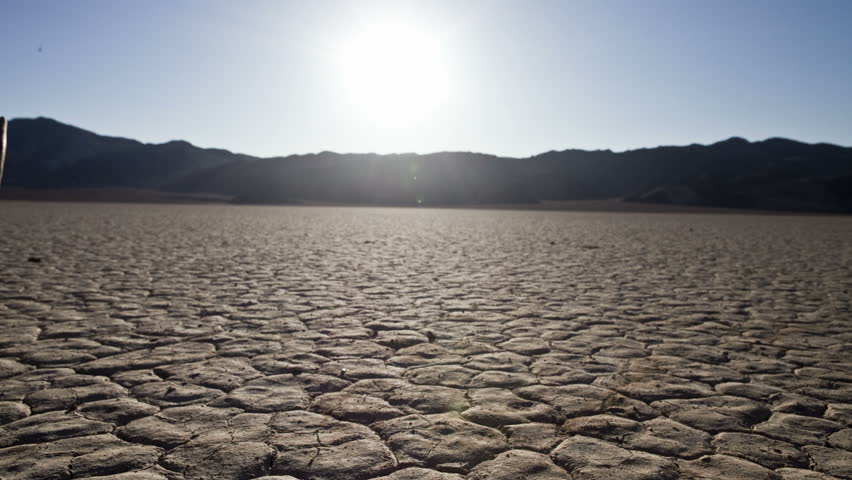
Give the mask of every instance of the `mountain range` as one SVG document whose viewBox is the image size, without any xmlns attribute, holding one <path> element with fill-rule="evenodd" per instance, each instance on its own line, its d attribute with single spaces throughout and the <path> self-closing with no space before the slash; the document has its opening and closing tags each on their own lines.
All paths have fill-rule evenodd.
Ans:
<svg viewBox="0 0 852 480">
<path fill-rule="evenodd" d="M 664 146 L 619 152 L 574 150 L 552 151 L 525 158 L 510 158 L 470 152 L 443 152 L 427 154 L 342 154 L 330 152 L 282 157 L 260 158 L 219 149 L 203 149 L 183 141 L 148 144 L 125 138 L 103 136 L 47 118 L 13 119 L 8 128 L 9 143 L 3 185 L 16 192 L 127 189 L 153 191 L 171 195 L 209 195 L 237 203 L 330 203 L 334 204 L 447 206 L 451 205 L 532 204 L 549 201 L 619 199 L 623 201 L 676 205 L 812 212 L 852 213 L 852 148 L 828 144 L 809 144 L 779 137 L 755 142 L 736 137 L 708 145 Z"/>
</svg>

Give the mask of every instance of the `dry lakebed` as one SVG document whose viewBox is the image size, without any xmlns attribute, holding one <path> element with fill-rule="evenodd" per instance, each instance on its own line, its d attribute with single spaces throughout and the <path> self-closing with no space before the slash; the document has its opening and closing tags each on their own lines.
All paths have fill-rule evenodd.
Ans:
<svg viewBox="0 0 852 480">
<path fill-rule="evenodd" d="M 852 217 L 363 208 L 37 203 L 5 201 L 0 212 L 0 479 L 209 480 L 568 480 L 735 479 L 806 480 L 852 479 Z"/>
</svg>

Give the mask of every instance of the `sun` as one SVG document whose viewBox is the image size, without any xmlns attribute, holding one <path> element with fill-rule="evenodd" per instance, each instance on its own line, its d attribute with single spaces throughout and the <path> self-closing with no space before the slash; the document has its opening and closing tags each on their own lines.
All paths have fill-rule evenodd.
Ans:
<svg viewBox="0 0 852 480">
<path fill-rule="evenodd" d="M 449 92 L 448 70 L 441 37 L 407 21 L 386 21 L 362 26 L 342 41 L 337 51 L 338 75 L 342 87 L 355 112 L 365 120 L 379 126 L 388 127 L 412 125 L 428 118 L 446 102 Z"/>
</svg>

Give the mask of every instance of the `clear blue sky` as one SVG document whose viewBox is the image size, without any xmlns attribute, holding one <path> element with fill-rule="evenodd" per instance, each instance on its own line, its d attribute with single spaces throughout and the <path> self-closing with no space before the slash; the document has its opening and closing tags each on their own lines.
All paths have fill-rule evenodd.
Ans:
<svg viewBox="0 0 852 480">
<path fill-rule="evenodd" d="M 182 138 L 202 147 L 218 147 L 261 156 L 330 150 L 342 152 L 421 152 L 467 150 L 517 156 L 570 148 L 619 150 L 664 144 L 708 143 L 736 135 L 755 140 L 775 136 L 852 145 L 852 0 L 586 0 L 351 1 L 81 0 L 0 0 L 0 113 L 9 117 L 47 116 L 100 133 L 156 142 Z M 408 90 L 385 94 L 397 79 L 412 79 Z M 396 32 L 414 30 L 427 48 Z M 378 43 L 362 40 L 364 31 L 379 31 Z M 441 90 L 434 86 L 433 71 L 440 70 Z M 378 120 L 377 103 L 384 117 Z"/>
</svg>

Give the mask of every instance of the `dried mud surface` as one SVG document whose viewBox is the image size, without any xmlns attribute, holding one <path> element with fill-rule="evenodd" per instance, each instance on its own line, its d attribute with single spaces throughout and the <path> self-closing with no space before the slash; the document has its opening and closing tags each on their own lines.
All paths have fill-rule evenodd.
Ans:
<svg viewBox="0 0 852 480">
<path fill-rule="evenodd" d="M 852 218 L 389 209 L 2 203 L 0 215 L 0 479 L 198 480 L 207 479 L 321 480 L 640 479 L 852 479 Z"/>
</svg>

